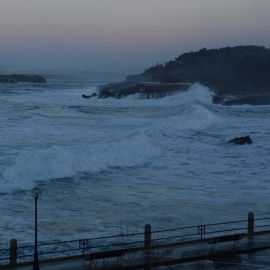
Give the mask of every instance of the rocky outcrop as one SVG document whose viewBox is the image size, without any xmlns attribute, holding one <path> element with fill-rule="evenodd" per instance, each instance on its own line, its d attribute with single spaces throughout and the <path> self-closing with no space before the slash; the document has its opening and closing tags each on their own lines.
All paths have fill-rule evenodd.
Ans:
<svg viewBox="0 0 270 270">
<path fill-rule="evenodd" d="M 254 95 L 252 96 L 248 95 L 246 96 L 213 96 L 213 103 L 218 104 L 227 105 L 225 106 L 238 105 L 245 105 L 243 104 L 252 105 L 269 105 L 270 103 L 270 95 Z"/>
<path fill-rule="evenodd" d="M 191 84 L 189 83 L 164 83 L 142 82 L 139 83 L 135 81 L 124 81 L 122 82 L 116 83 L 103 86 L 100 87 L 99 90 L 91 95 L 82 95 L 82 97 L 88 99 L 94 97 L 102 98 L 106 98 L 111 97 L 119 99 L 126 96 L 130 95 L 139 94 L 141 98 L 147 98 L 145 99 L 154 98 L 161 98 L 169 94 L 174 93 L 178 91 L 186 91 Z"/>
<path fill-rule="evenodd" d="M 242 137 L 239 137 L 229 140 L 228 143 L 232 143 L 240 145 L 247 144 L 251 144 L 252 142 L 251 138 L 249 137 L 251 136 L 246 136 Z"/>
<path fill-rule="evenodd" d="M 124 96 L 135 94 L 141 91 L 142 85 L 139 83 L 126 81 L 122 81 L 122 82 L 110 84 L 104 86 L 100 86 L 97 95 L 98 93 L 98 98 L 105 98 L 110 97 L 119 98 L 126 97 Z"/>
<path fill-rule="evenodd" d="M 46 79 L 44 77 L 37 75 L 31 75 L 17 74 L 13 74 L 11 75 L 0 75 L 0 82 L 3 83 L 17 83 L 22 82 L 39 83 L 47 83 Z"/>
</svg>

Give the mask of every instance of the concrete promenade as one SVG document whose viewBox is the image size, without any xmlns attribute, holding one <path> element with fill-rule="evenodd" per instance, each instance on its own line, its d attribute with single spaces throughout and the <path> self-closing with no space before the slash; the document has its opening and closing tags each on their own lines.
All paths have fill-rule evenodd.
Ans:
<svg viewBox="0 0 270 270">
<path fill-rule="evenodd" d="M 255 233 L 252 237 L 244 236 L 240 241 L 238 246 L 234 247 L 234 242 L 232 241 L 217 244 L 213 249 L 211 244 L 209 244 L 209 239 L 185 242 L 172 246 L 166 246 L 160 247 L 158 251 L 162 256 L 162 261 L 167 261 L 169 265 L 162 269 L 245 269 L 250 270 L 261 269 L 270 269 L 270 230 L 263 233 Z M 98 269 L 104 263 L 103 260 L 97 260 L 92 264 L 85 258 L 81 258 L 75 259 L 48 263 L 40 263 L 40 270 L 81 269 Z M 125 254 L 121 259 L 121 264 L 124 269 L 140 269 L 135 266 L 136 263 L 141 264 L 143 263 L 142 255 L 143 255 L 142 251 L 132 254 Z M 108 259 L 107 261 L 110 265 L 110 269 L 121 269 L 119 266 L 114 268 L 113 265 L 115 265 L 116 259 Z M 18 267 L 12 269 L 32 269 L 32 265 Z M 130 267 L 130 257 L 134 258 L 134 265 Z M 205 268 L 201 268 L 203 264 Z"/>
</svg>

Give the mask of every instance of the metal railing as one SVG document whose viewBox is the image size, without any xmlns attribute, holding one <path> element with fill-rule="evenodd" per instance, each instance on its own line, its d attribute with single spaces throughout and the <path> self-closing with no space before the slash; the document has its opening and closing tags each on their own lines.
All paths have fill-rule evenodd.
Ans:
<svg viewBox="0 0 270 270">
<path fill-rule="evenodd" d="M 53 242 L 43 243 L 38 245 L 39 261 L 54 259 L 53 260 L 80 257 L 86 257 L 93 253 L 105 251 L 124 249 L 128 251 L 143 250 L 150 246 L 170 244 L 172 245 L 181 243 L 192 240 L 202 240 L 211 237 L 228 234 L 242 233 L 251 234 L 254 232 L 262 231 L 270 229 L 270 217 L 255 219 L 253 213 L 249 213 L 248 219 L 244 220 L 229 222 L 216 223 L 193 226 L 174 228 L 161 230 L 151 231 L 151 227 L 148 223 L 145 227 L 144 232 L 127 234 L 121 233 L 117 235 L 90 238 L 86 239 L 80 239 L 68 241 Z M 0 267 L 34 261 L 33 260 L 34 250 L 34 245 L 29 245 L 21 246 L 19 245 L 13 246 L 11 244 L 10 248 L 0 249 Z"/>
</svg>

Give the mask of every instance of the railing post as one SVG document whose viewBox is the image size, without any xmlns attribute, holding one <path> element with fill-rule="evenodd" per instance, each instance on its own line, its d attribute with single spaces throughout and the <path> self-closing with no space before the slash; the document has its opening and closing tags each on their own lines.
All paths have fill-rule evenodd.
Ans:
<svg viewBox="0 0 270 270">
<path fill-rule="evenodd" d="M 17 240 L 15 239 L 11 239 L 10 242 L 10 265 L 11 267 L 15 267 L 17 263 Z"/>
<path fill-rule="evenodd" d="M 201 241 L 203 238 L 203 234 L 207 233 L 206 232 L 206 225 L 199 225 L 198 228 L 198 234 L 200 234 Z"/>
<path fill-rule="evenodd" d="M 144 239 L 145 250 L 144 261 L 145 266 L 144 270 L 149 270 L 151 269 L 149 265 L 151 261 L 151 226 L 150 224 L 146 224 L 145 226 Z"/>
<path fill-rule="evenodd" d="M 254 232 L 254 214 L 253 212 L 249 212 L 248 217 L 248 235 L 252 235 Z"/>
</svg>

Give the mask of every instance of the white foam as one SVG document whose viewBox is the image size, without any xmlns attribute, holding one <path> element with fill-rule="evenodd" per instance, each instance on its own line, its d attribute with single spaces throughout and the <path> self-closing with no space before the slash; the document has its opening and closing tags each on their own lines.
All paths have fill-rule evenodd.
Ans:
<svg viewBox="0 0 270 270">
<path fill-rule="evenodd" d="M 167 96 L 166 98 L 170 104 L 170 105 L 179 104 L 195 103 L 206 104 L 211 104 L 212 102 L 212 97 L 213 95 L 209 88 L 198 83 L 194 83 L 189 87 L 187 91 L 180 91 L 176 93 L 177 94 L 171 96 Z"/>
<path fill-rule="evenodd" d="M 201 131 L 206 129 L 221 121 L 221 118 L 206 108 L 201 105 L 191 104 L 189 105 L 183 106 L 178 115 L 169 117 L 165 119 L 161 119 L 157 121 L 155 126 L 148 128 L 147 133 L 151 136 L 168 136 L 177 137 L 183 135 L 183 132 L 188 132 Z"/>
<path fill-rule="evenodd" d="M 95 104 L 100 104 L 105 105 L 109 107 L 115 107 L 119 106 L 120 107 L 139 106 L 143 105 L 148 107 L 155 106 L 172 106 L 190 103 L 212 104 L 212 97 L 213 95 L 209 88 L 198 83 L 194 83 L 186 90 L 175 92 L 164 97 L 165 98 L 155 99 L 156 98 L 148 99 L 140 98 L 140 94 L 129 95 L 121 99 L 110 98 L 102 99 L 90 99 Z"/>
<path fill-rule="evenodd" d="M 88 147 L 71 147 L 55 146 L 30 152 L 26 151 L 20 152 L 16 158 L 14 165 L 6 169 L 0 182 L 2 192 L 9 192 L 12 190 L 23 190 L 32 188 L 36 181 L 43 181 L 51 179 L 73 176 L 81 172 L 97 173 L 103 170 L 106 170 L 112 167 L 130 167 L 143 165 L 155 156 L 159 155 L 159 149 L 151 144 L 143 134 L 136 134 L 119 143 L 112 142 L 95 144 Z"/>
<path fill-rule="evenodd" d="M 159 99 L 140 99 L 140 94 L 125 97 L 124 99 L 127 100 L 136 100 L 137 104 L 142 102 L 147 104 L 149 105 L 160 104 L 164 106 L 167 105 L 171 106 L 179 104 L 195 103 L 206 104 L 211 104 L 212 100 L 213 94 L 208 87 L 204 86 L 199 83 L 193 83 L 187 90 L 179 91 L 173 93 L 168 95 L 163 98 Z"/>
</svg>

